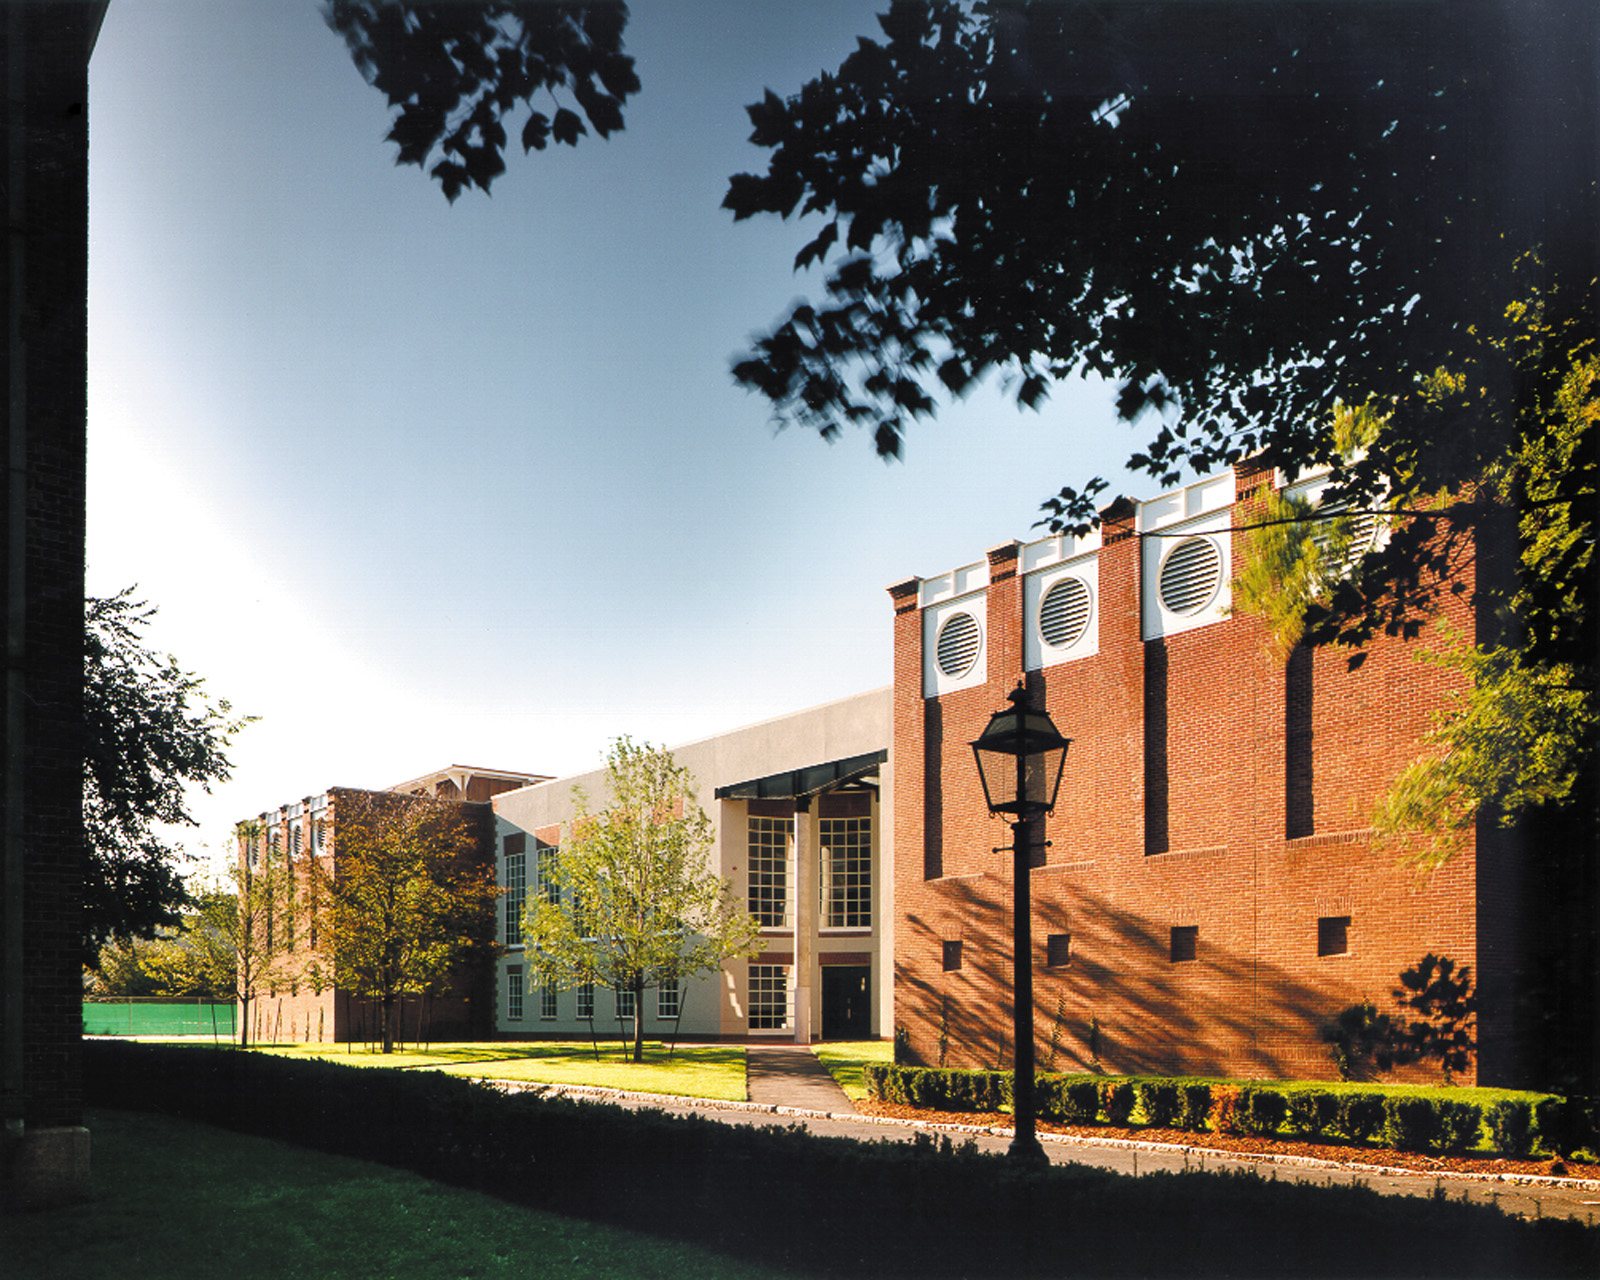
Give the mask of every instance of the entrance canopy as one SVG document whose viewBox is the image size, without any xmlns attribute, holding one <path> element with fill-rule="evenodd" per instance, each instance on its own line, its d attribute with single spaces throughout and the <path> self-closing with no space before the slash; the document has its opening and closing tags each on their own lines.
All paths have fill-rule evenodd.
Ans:
<svg viewBox="0 0 1600 1280">
<path fill-rule="evenodd" d="M 887 748 L 870 753 L 766 776 L 717 788 L 714 796 L 718 800 L 779 799 L 797 799 L 814 796 L 875 775 L 880 765 L 886 762 L 888 755 Z"/>
</svg>

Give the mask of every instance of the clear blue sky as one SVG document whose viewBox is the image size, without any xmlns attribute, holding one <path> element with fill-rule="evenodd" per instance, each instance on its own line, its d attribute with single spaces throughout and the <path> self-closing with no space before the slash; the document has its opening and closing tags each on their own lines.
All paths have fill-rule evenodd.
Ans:
<svg viewBox="0 0 1600 1280">
<path fill-rule="evenodd" d="M 1070 383 L 1037 415 L 984 392 L 913 432 L 904 464 L 879 463 L 864 436 L 829 444 L 797 431 L 774 434 L 764 402 L 733 387 L 729 359 L 815 281 L 790 269 L 805 232 L 775 219 L 737 224 L 719 207 L 729 174 L 762 166 L 742 108 L 769 87 L 784 95 L 847 55 L 884 3 L 635 3 L 626 41 L 644 83 L 620 136 L 511 160 L 492 197 L 468 192 L 451 207 L 418 168 L 394 166 L 385 101 L 363 82 L 312 0 L 116 0 L 91 63 L 91 189 L 89 585 L 98 594 L 133 583 L 160 611 L 152 639 L 240 709 L 263 717 L 236 742 L 234 781 L 195 801 L 198 843 L 221 844 L 233 820 L 334 785 L 383 786 L 455 761 L 562 775 L 593 768 L 615 735 L 676 744 L 890 683 L 890 583 L 971 562 L 997 542 L 1031 537 L 1042 499 L 1099 471 L 1117 480 L 1135 437 L 1116 422 L 1103 388 Z"/>
</svg>

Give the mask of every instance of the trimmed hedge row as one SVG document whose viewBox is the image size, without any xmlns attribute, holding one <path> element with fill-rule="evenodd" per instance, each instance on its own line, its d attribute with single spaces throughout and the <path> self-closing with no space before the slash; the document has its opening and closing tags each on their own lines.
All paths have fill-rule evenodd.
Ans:
<svg viewBox="0 0 1600 1280">
<path fill-rule="evenodd" d="M 1499 1099 L 1485 1106 L 1432 1095 L 1382 1090 L 1340 1091 L 1297 1086 L 1207 1084 L 1184 1079 L 1041 1074 L 1035 1078 L 1035 1109 L 1038 1116 L 1070 1124 L 1128 1126 L 1135 1116 L 1151 1127 L 1270 1136 L 1286 1133 L 1305 1138 L 1337 1137 L 1410 1151 L 1457 1153 L 1484 1146 L 1511 1158 L 1524 1158 L 1540 1150 L 1556 1156 L 1600 1146 L 1595 1125 L 1600 1113 L 1593 1098 Z M 988 1113 L 1010 1108 L 1013 1076 L 1008 1072 L 869 1065 L 863 1069 L 870 1095 L 885 1101 L 932 1110 Z"/>
<path fill-rule="evenodd" d="M 762 1129 L 527 1094 L 510 1095 L 441 1073 L 362 1068 L 231 1051 L 107 1041 L 84 1044 L 85 1092 L 90 1105 L 159 1112 L 400 1167 L 516 1202 L 708 1245 L 810 1275 L 1228 1275 L 1587 1276 L 1600 1273 L 1600 1232 L 1570 1219 L 1523 1222 L 1489 1206 L 1381 1195 L 1364 1187 L 1323 1187 L 1211 1172 L 1125 1177 L 1076 1165 L 1038 1169 L 934 1141 L 864 1143 L 772 1127 Z"/>
</svg>

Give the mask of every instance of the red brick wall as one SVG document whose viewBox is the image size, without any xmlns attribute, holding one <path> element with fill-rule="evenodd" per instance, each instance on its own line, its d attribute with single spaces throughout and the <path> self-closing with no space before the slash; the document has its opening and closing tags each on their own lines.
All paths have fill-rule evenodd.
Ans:
<svg viewBox="0 0 1600 1280">
<path fill-rule="evenodd" d="M 327 951 L 312 948 L 310 869 L 307 858 L 311 821 L 302 821 L 302 849 L 294 851 L 297 917 L 293 948 L 276 962 L 284 977 L 253 1001 L 249 1015 L 251 1041 L 284 1042 L 371 1040 L 379 1035 L 380 1016 L 375 1002 L 329 986 L 317 992 L 310 975 L 314 965 L 328 975 L 333 965 Z M 407 1043 L 419 1037 L 439 1041 L 488 1038 L 494 1034 L 494 975 L 492 962 L 459 969 L 439 990 L 425 997 L 407 996 L 399 1013 L 400 1032 Z M 489 805 L 472 802 L 436 800 L 463 811 L 475 833 L 475 860 L 494 866 L 493 821 Z M 350 794 L 347 788 L 329 790 L 323 859 L 337 871 L 340 796 Z M 266 818 L 288 831 L 287 809 Z M 362 796 L 387 797 L 387 792 L 361 792 Z"/>
<path fill-rule="evenodd" d="M 1028 689 L 1072 741 L 1056 813 L 1046 824 L 1046 864 L 1032 871 L 1036 1050 L 1041 1069 L 1072 1070 L 1097 1060 L 1108 1069 L 1316 1077 L 1335 1073 L 1318 1029 L 1340 1009 L 1367 996 L 1384 1002 L 1403 971 L 1430 951 L 1478 967 L 1474 855 L 1470 849 L 1431 877 L 1422 878 L 1370 844 L 1366 814 L 1393 774 L 1415 752 L 1448 677 L 1412 659 L 1416 646 L 1381 637 L 1354 670 L 1343 650 L 1316 651 L 1300 674 L 1295 726 L 1311 731 L 1298 756 L 1309 834 L 1289 839 L 1285 663 L 1269 656 L 1260 624 L 1242 615 L 1149 642 L 1140 633 L 1140 540 L 1108 520 L 1099 561 L 1099 654 L 1027 674 Z M 963 1066 L 1007 1064 L 1010 1056 L 1010 888 L 1009 827 L 987 815 L 969 744 L 1021 677 L 1022 593 L 1014 549 L 990 552 L 987 685 L 923 699 L 921 621 L 914 582 L 895 586 L 896 1018 L 921 1061 Z M 1318 919 L 1349 915 L 1349 954 L 1318 958 Z M 1197 928 L 1196 959 L 1174 963 L 1169 955 L 1173 927 Z M 1056 969 L 1044 964 L 1050 934 L 1071 934 L 1071 962 Z M 961 940 L 962 968 L 944 971 L 943 942 Z M 1451 604 L 1454 626 L 1471 635 L 1464 605 Z M 1260 481 L 1241 474 L 1240 491 Z"/>
</svg>

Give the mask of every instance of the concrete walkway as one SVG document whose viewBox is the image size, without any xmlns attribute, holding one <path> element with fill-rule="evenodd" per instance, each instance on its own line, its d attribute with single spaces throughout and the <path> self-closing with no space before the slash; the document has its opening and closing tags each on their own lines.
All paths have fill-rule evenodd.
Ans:
<svg viewBox="0 0 1600 1280">
<path fill-rule="evenodd" d="M 851 1101 L 809 1047 L 792 1045 L 747 1046 L 747 1091 L 750 1102 L 764 1105 L 788 1107 L 837 1115 L 853 1115 L 856 1111 Z"/>
</svg>

